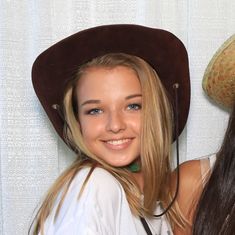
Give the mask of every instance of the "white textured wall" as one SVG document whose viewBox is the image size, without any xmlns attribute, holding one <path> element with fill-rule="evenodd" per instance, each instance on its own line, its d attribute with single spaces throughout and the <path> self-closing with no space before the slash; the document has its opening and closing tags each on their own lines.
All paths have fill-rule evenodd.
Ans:
<svg viewBox="0 0 235 235">
<path fill-rule="evenodd" d="M 0 172 L 1 176 L 0 187 L 0 234 L 6 235 L 27 234 L 27 229 L 33 214 L 33 210 L 48 187 L 56 177 L 73 159 L 73 155 L 56 135 L 51 125 L 48 121 L 34 93 L 31 82 L 31 66 L 37 55 L 55 42 L 82 29 L 103 24 L 126 23 L 132 23 L 161 28 L 171 31 L 175 34 L 184 42 L 189 54 L 192 90 L 190 114 L 187 127 L 180 138 L 181 160 L 196 158 L 216 151 L 220 144 L 226 124 L 228 114 L 210 102 L 205 96 L 201 88 L 201 82 L 204 71 L 210 59 L 222 42 L 235 32 L 235 2 L 230 0 L 219 0 L 215 1 L 205 0 L 100 0 L 39 0 L 0 0 L 0 137 Z"/>
</svg>

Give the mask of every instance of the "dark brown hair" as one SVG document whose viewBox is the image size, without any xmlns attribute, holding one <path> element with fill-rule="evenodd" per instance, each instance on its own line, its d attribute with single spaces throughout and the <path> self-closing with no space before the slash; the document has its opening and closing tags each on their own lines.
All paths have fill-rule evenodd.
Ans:
<svg viewBox="0 0 235 235">
<path fill-rule="evenodd" d="M 217 159 L 215 163 L 213 171 L 202 193 L 198 206 L 195 217 L 195 221 L 193 229 L 193 235 L 235 235 L 235 102 L 230 117 L 225 135 L 223 143 L 217 155 Z"/>
</svg>

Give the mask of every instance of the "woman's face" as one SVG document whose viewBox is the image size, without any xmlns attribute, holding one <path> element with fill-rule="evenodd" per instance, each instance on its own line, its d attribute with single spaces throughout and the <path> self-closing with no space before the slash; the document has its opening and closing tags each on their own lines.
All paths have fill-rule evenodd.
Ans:
<svg viewBox="0 0 235 235">
<path fill-rule="evenodd" d="M 77 86 L 78 108 L 79 112 L 78 114 L 81 131 L 84 141 L 89 150 L 98 157 L 114 167 L 126 166 L 138 158 L 140 154 L 140 135 L 141 115 L 142 95 L 140 83 L 134 71 L 129 68 L 122 66 L 118 66 L 112 69 L 106 68 L 90 68 L 80 79 Z"/>
</svg>

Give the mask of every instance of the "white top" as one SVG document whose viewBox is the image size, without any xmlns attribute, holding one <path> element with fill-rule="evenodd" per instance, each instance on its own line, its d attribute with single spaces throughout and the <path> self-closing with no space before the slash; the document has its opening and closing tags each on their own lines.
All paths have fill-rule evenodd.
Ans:
<svg viewBox="0 0 235 235">
<path fill-rule="evenodd" d="M 52 212 L 47 219 L 44 228 L 44 234 L 47 235 L 95 235 L 147 235 L 139 218 L 134 216 L 133 216 L 130 209 L 123 189 L 121 185 L 113 175 L 101 168 L 95 168 L 88 181 L 80 198 L 78 200 L 78 196 L 83 183 L 90 169 L 88 167 L 79 171 L 71 184 L 57 219 L 54 223 L 54 216 L 60 197 L 59 196 Z M 153 235 L 169 235 L 173 234 L 165 216 L 158 218 L 145 218 L 151 230 Z M 155 213 L 158 214 L 162 211 L 158 203 Z"/>
</svg>

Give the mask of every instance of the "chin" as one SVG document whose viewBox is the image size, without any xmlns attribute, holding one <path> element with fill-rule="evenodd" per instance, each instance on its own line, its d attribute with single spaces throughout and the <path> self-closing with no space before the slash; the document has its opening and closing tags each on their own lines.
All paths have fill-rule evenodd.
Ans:
<svg viewBox="0 0 235 235">
<path fill-rule="evenodd" d="M 107 162 L 108 164 L 114 167 L 125 167 L 129 165 L 134 161 L 137 159 L 133 159 L 129 161 L 115 162 Z"/>
</svg>

